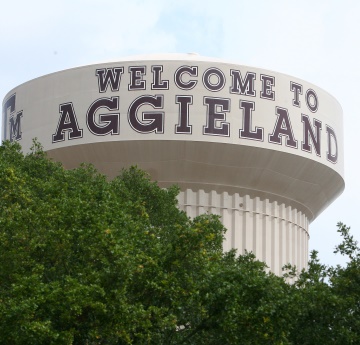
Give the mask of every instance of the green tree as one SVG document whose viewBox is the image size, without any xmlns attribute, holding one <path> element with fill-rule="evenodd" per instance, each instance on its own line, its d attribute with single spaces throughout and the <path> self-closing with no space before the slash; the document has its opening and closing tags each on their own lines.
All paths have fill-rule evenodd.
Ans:
<svg viewBox="0 0 360 345">
<path fill-rule="evenodd" d="M 358 244 L 350 234 L 350 228 L 338 222 L 338 231 L 343 237 L 342 243 L 336 247 L 334 253 L 339 253 L 348 257 L 348 263 L 344 266 L 328 267 L 320 263 L 316 251 L 312 252 L 308 266 L 308 270 L 301 273 L 296 281 L 291 287 L 291 303 L 292 307 L 291 330 L 288 340 L 293 344 L 313 345 L 322 344 L 360 344 L 360 251 Z"/>
<path fill-rule="evenodd" d="M 88 164 L 73 170 L 66 170 L 59 164 L 49 160 L 36 141 L 30 154 L 23 155 L 18 144 L 4 142 L 0 149 L 0 344 L 157 344 L 352 344 L 359 344 L 359 257 L 357 244 L 342 225 L 344 241 L 337 250 L 351 257 L 348 267 L 328 268 L 320 264 L 314 254 L 307 271 L 300 274 L 294 284 L 267 271 L 265 264 L 256 260 L 253 254 L 237 255 L 235 251 L 223 253 L 222 244 L 225 230 L 217 216 L 204 215 L 191 220 L 177 206 L 178 188 L 161 189 L 142 171 L 134 167 L 123 171 L 114 180 L 109 181 Z"/>
<path fill-rule="evenodd" d="M 2 344 L 169 344 L 212 343 L 242 341 L 250 343 L 255 336 L 260 339 L 277 337 L 277 331 L 268 320 L 273 312 L 266 304 L 271 302 L 268 288 L 274 284 L 285 286 L 282 280 L 263 271 L 264 264 L 257 262 L 251 254 L 237 259 L 234 252 L 223 254 L 222 249 L 224 229 L 217 216 L 205 215 L 192 220 L 177 208 L 177 187 L 161 189 L 143 172 L 135 168 L 124 171 L 111 182 L 89 165 L 68 171 L 48 159 L 36 142 L 30 155 L 22 155 L 19 145 L 6 142 L 0 148 L 0 181 L 2 188 L 0 203 L 0 331 Z M 248 308 L 238 315 L 237 310 L 244 302 Z M 219 339 L 219 332 L 225 333 Z"/>
</svg>

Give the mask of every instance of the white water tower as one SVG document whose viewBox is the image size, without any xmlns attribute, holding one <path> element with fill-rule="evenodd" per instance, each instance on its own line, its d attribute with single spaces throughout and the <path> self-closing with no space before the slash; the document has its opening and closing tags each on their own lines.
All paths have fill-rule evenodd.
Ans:
<svg viewBox="0 0 360 345">
<path fill-rule="evenodd" d="M 228 230 L 223 249 L 237 248 L 239 252 L 253 251 L 259 259 L 265 261 L 274 273 L 280 274 L 283 264 L 290 263 L 301 269 L 307 266 L 309 231 L 309 224 L 344 190 L 343 167 L 343 128 L 341 107 L 333 97 L 321 89 L 300 79 L 279 73 L 202 57 L 194 54 L 134 57 L 113 62 L 75 68 L 40 77 L 16 87 L 7 94 L 3 103 L 3 139 L 18 140 L 26 153 L 36 136 L 50 157 L 63 163 L 66 168 L 75 168 L 82 162 L 90 162 L 110 177 L 115 177 L 124 166 L 136 165 L 150 173 L 160 186 L 179 185 L 181 189 L 179 197 L 180 207 L 191 217 L 207 212 L 219 214 Z"/>
</svg>

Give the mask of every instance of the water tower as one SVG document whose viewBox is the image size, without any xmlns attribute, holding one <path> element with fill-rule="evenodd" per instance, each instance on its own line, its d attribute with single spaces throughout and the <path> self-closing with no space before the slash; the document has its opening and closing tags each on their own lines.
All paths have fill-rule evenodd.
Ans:
<svg viewBox="0 0 360 345">
<path fill-rule="evenodd" d="M 180 207 L 191 217 L 207 212 L 219 214 L 228 230 L 223 249 L 237 248 L 239 252 L 252 251 L 278 275 L 285 263 L 295 264 L 299 269 L 306 267 L 308 254 L 309 224 L 344 190 L 343 167 L 343 128 L 341 107 L 333 97 L 314 85 L 294 77 L 275 72 L 202 57 L 192 54 L 177 54 L 134 57 L 118 61 L 75 68 L 40 77 L 16 87 L 7 94 L 3 103 L 2 138 L 19 141 L 26 153 L 36 136 L 50 157 L 63 163 L 66 168 L 75 168 L 82 162 L 90 162 L 111 178 L 117 175 L 122 168 L 135 165 L 147 171 L 163 188 L 176 183 L 182 189 L 179 198 Z"/>
</svg>

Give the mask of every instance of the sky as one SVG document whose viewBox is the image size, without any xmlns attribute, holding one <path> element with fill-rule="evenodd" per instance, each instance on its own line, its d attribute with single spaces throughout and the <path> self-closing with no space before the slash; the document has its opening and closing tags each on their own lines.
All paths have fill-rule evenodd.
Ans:
<svg viewBox="0 0 360 345">
<path fill-rule="evenodd" d="M 342 105 L 344 116 L 345 174 L 345 191 L 310 226 L 310 248 L 318 251 L 321 262 L 327 265 L 345 264 L 346 259 L 333 253 L 335 247 L 341 241 L 336 224 L 340 221 L 351 227 L 352 235 L 360 241 L 360 218 L 358 214 L 360 183 L 357 172 L 359 157 L 355 140 L 360 135 L 359 96 L 356 92 L 360 84 L 360 0 L 254 0 L 250 1 L 240 0 L 184 0 L 180 1 L 162 0 L 15 0 L 2 3 L 0 25 L 0 100 L 15 86 L 39 76 L 69 68 L 101 62 L 116 61 L 130 55 L 157 53 L 184 53 L 195 52 L 203 56 L 218 58 L 244 65 L 257 67 L 288 74 L 314 84 L 332 94 Z"/>
</svg>

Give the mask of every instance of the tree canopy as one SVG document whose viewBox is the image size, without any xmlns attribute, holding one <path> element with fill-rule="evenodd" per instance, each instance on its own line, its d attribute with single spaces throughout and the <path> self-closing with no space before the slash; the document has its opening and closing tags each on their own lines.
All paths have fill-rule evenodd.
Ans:
<svg viewBox="0 0 360 345">
<path fill-rule="evenodd" d="M 314 251 L 311 256 L 308 270 L 300 273 L 288 266 L 285 277 L 278 277 L 267 270 L 265 264 L 256 260 L 253 254 L 238 255 L 235 251 L 223 252 L 222 245 L 225 230 L 217 216 L 206 214 L 191 220 L 177 208 L 178 187 L 162 189 L 149 179 L 148 175 L 135 167 L 122 171 L 117 178 L 110 181 L 88 164 L 73 170 L 66 170 L 59 164 L 48 159 L 36 141 L 30 154 L 24 155 L 17 143 L 4 142 L 0 148 L 0 344 L 157 344 L 343 344 L 360 344 L 360 253 L 358 245 L 344 224 L 337 224 L 344 240 L 335 250 L 350 258 L 346 267 L 326 267 L 320 263 Z M 289 278 L 296 276 L 295 282 L 289 283 Z"/>
</svg>

